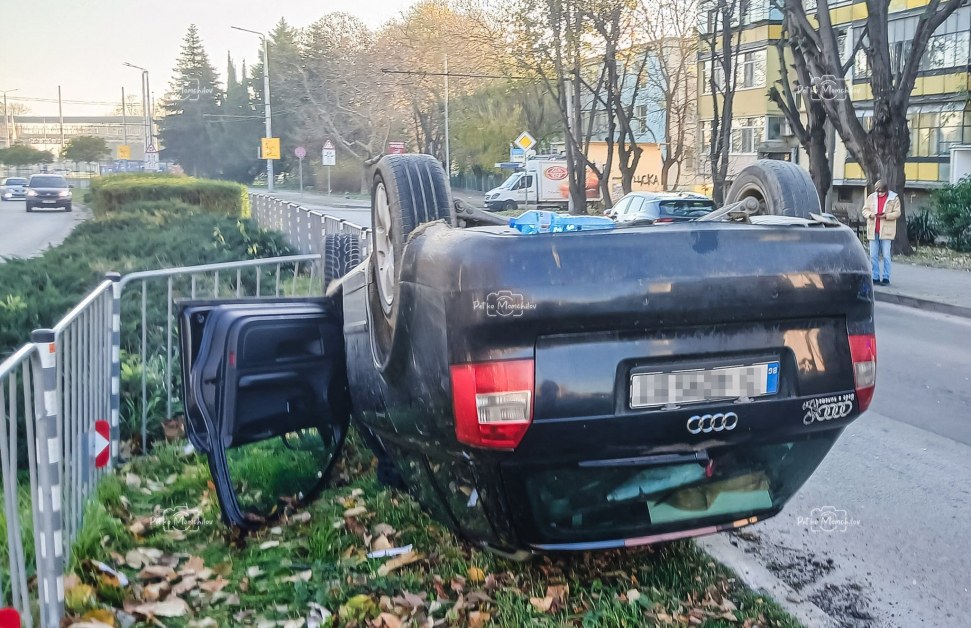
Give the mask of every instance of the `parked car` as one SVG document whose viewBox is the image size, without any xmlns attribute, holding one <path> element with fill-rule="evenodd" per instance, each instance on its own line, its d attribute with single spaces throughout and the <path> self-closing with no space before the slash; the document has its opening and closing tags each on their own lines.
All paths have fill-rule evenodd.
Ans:
<svg viewBox="0 0 971 628">
<path fill-rule="evenodd" d="M 23 199 L 26 195 L 26 187 L 28 182 L 26 178 L 16 177 L 10 177 L 3 179 L 0 183 L 0 200 L 4 201 L 8 201 L 16 199 Z"/>
<path fill-rule="evenodd" d="M 631 192 L 623 197 L 609 210 L 605 214 L 619 222 L 643 221 L 647 224 L 652 223 L 666 223 L 688 221 L 701 217 L 715 209 L 715 203 L 704 195 L 692 193 L 656 192 Z"/>
<path fill-rule="evenodd" d="M 524 234 L 506 225 L 457 227 L 475 221 L 467 209 L 461 222 L 440 163 L 428 155 L 386 156 L 374 167 L 370 255 L 361 261 L 355 235 L 330 235 L 324 245 L 329 275 L 340 276 L 320 299 L 195 300 L 178 303 L 187 434 L 195 447 L 207 455 L 225 521 L 245 529 L 261 525 L 236 497 L 260 480 L 244 465 L 230 469 L 242 445 L 309 429 L 321 435 L 330 449 L 317 477 L 324 477 L 336 458 L 352 418 L 362 435 L 434 517 L 486 548 L 517 558 L 539 551 L 604 549 L 659 542 L 737 528 L 774 516 L 812 474 L 847 425 L 867 409 L 874 392 L 876 361 L 872 286 L 868 261 L 853 232 L 821 214 L 813 183 L 797 165 L 780 162 L 753 165 L 775 184 L 758 191 L 766 202 L 744 198 L 692 222 L 680 221 L 662 229 L 633 222 L 603 230 Z M 774 207 L 773 215 L 752 215 L 762 207 Z"/>
<path fill-rule="evenodd" d="M 31 212 L 37 208 L 52 208 L 59 207 L 68 212 L 72 212 L 72 187 L 63 176 L 47 174 L 36 174 L 31 176 L 27 185 L 26 198 L 26 211 Z"/>
</svg>

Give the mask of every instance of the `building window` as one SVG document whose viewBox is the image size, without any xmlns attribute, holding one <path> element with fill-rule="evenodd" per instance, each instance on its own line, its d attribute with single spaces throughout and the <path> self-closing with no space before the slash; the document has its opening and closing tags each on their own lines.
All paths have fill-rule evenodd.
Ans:
<svg viewBox="0 0 971 628">
<path fill-rule="evenodd" d="M 635 106 L 635 119 L 632 125 L 636 129 L 638 129 L 638 133 L 642 134 L 647 132 L 647 105 L 640 104 Z"/>
<path fill-rule="evenodd" d="M 785 124 L 785 118 L 781 116 L 768 116 L 766 119 L 766 140 L 778 140 L 783 139 L 783 128 Z"/>
<path fill-rule="evenodd" d="M 766 69 L 766 50 L 762 50 L 746 52 L 738 54 L 736 67 L 737 73 L 737 89 L 747 89 L 765 87 Z"/>
<path fill-rule="evenodd" d="M 733 120 L 731 147 L 730 153 L 735 154 L 755 154 L 758 146 L 763 140 L 763 129 L 765 125 L 765 118 L 761 117 L 752 117 L 750 118 L 737 118 Z"/>
</svg>

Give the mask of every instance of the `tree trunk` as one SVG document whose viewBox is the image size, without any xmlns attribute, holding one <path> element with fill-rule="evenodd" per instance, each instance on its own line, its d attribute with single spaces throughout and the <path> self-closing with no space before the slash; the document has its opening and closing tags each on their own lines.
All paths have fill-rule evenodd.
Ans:
<svg viewBox="0 0 971 628">
<path fill-rule="evenodd" d="M 671 167 L 674 163 L 666 159 L 665 158 L 662 162 L 662 166 L 660 178 L 660 183 L 663 191 L 668 191 L 669 189 L 668 180 Z"/>
<path fill-rule="evenodd" d="M 892 158 L 886 163 L 886 170 L 884 176 L 884 181 L 887 185 L 889 190 L 896 192 L 900 201 L 901 211 L 900 217 L 897 221 L 896 235 L 892 244 L 892 254 L 910 255 L 914 253 L 907 234 L 907 229 L 904 188 L 905 184 L 905 158 L 901 159 L 897 154 L 896 159 Z"/>
</svg>

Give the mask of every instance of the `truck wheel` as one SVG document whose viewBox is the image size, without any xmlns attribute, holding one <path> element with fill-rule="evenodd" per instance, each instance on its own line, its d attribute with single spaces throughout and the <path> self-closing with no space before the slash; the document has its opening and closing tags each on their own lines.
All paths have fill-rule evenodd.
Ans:
<svg viewBox="0 0 971 628">
<path fill-rule="evenodd" d="M 809 213 L 820 213 L 820 201 L 813 182 L 806 171 L 791 162 L 763 159 L 745 168 L 735 178 L 725 198 L 726 205 L 751 197 L 756 199 L 760 206 L 759 214 L 809 218 Z"/>
<path fill-rule="evenodd" d="M 513 200 L 507 200 L 503 206 L 503 210 L 508 211 L 518 210 L 518 203 Z"/>
<path fill-rule="evenodd" d="M 325 235 L 324 247 L 323 287 L 325 291 L 332 282 L 340 279 L 361 262 L 360 241 L 358 237 L 352 234 L 338 233 Z"/>
<path fill-rule="evenodd" d="M 431 155 L 385 155 L 375 167 L 372 183 L 372 202 L 371 257 L 372 279 L 369 283 L 369 297 L 371 304 L 371 322 L 376 355 L 383 366 L 387 364 L 394 337 L 399 306 L 399 281 L 402 252 L 409 235 L 420 225 L 444 219 L 454 226 L 455 220 L 449 184 L 442 165 Z"/>
</svg>

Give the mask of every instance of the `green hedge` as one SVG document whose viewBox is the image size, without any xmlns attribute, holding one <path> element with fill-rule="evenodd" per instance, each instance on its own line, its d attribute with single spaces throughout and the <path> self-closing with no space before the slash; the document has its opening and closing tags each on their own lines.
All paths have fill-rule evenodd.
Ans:
<svg viewBox="0 0 971 628">
<path fill-rule="evenodd" d="M 197 207 L 206 212 L 237 217 L 249 217 L 249 202 L 246 188 L 238 183 L 164 174 L 134 173 L 104 176 L 93 180 L 87 199 L 96 216 L 100 217 L 116 212 L 134 203 L 177 201 Z"/>
</svg>

